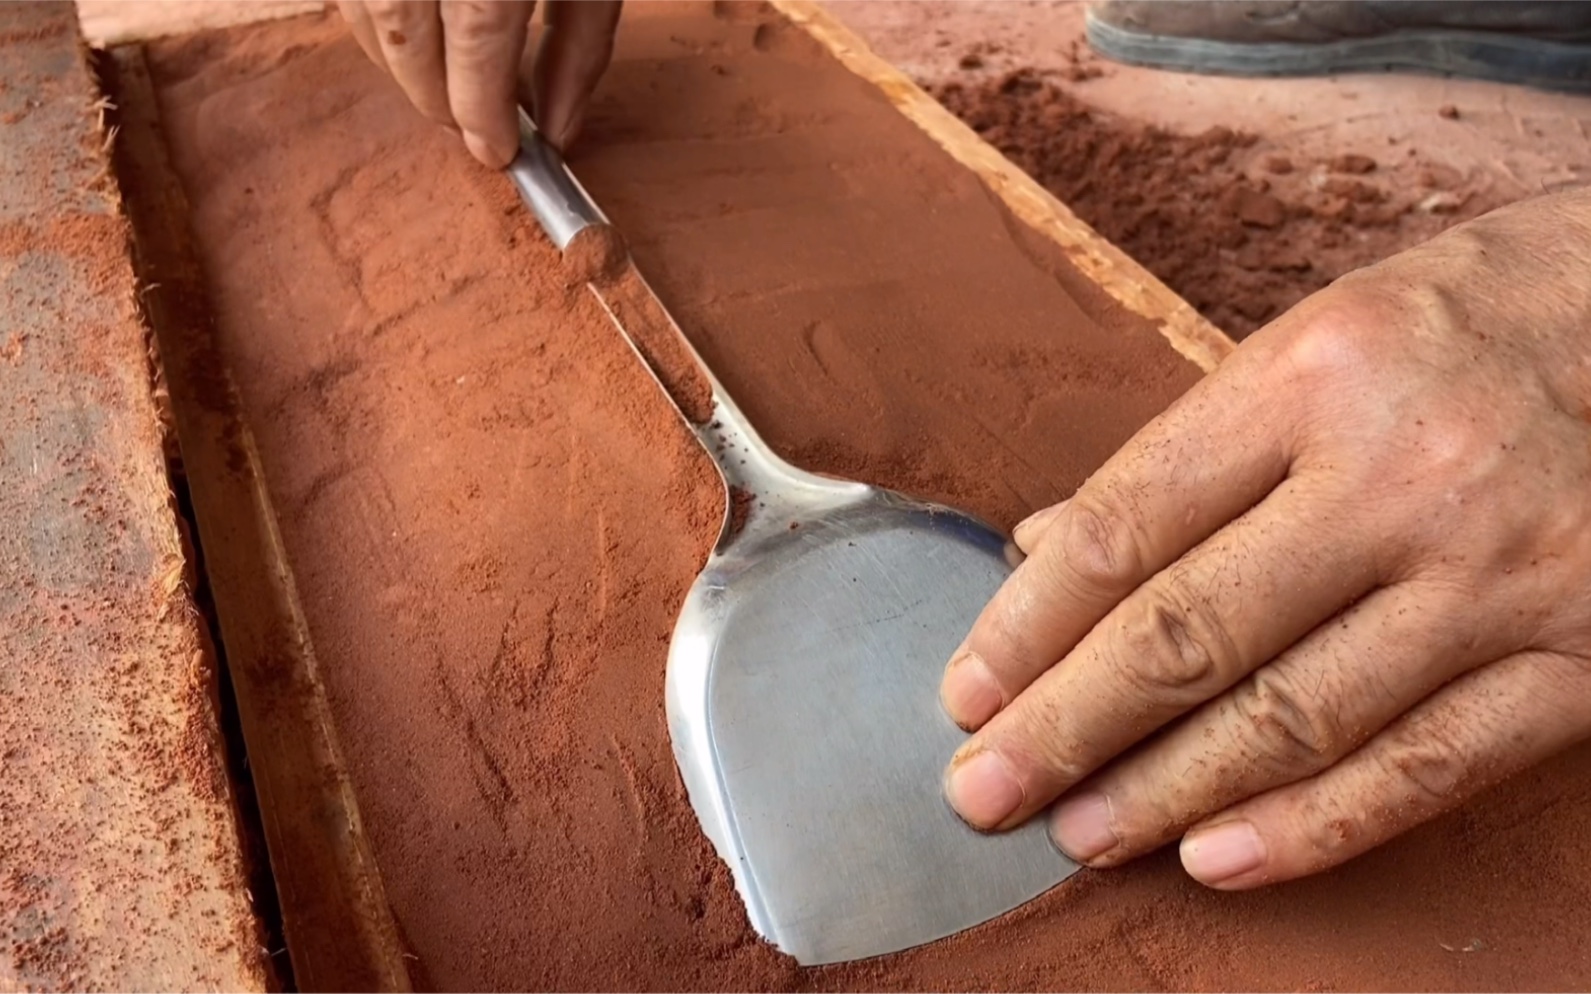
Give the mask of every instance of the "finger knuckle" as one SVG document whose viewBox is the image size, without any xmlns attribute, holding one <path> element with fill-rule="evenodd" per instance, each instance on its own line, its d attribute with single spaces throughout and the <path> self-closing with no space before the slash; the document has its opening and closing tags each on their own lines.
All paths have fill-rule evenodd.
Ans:
<svg viewBox="0 0 1591 994">
<path fill-rule="evenodd" d="M 1317 793 L 1300 798 L 1297 808 L 1294 832 L 1289 833 L 1297 850 L 1293 855 L 1303 872 L 1312 873 L 1328 868 L 1365 849 L 1373 842 L 1366 820 L 1367 814 L 1362 805 L 1357 805 L 1341 792 Z"/>
<path fill-rule="evenodd" d="M 1227 683 L 1229 675 L 1240 666 L 1239 652 L 1222 619 L 1206 599 L 1179 590 L 1176 583 L 1156 583 L 1145 588 L 1137 599 L 1138 604 L 1122 622 L 1116 664 L 1120 676 L 1135 687 L 1160 699 L 1168 695 L 1200 699 L 1209 692 Z"/>
<path fill-rule="evenodd" d="M 367 0 L 366 9 L 374 22 L 382 26 L 397 26 L 411 24 L 419 18 L 421 8 L 411 0 Z"/>
<path fill-rule="evenodd" d="M 1018 674 L 1043 665 L 1048 652 L 1047 647 L 1037 634 L 1028 611 L 1028 605 L 1047 602 L 1048 598 L 1044 589 L 1033 589 L 1024 570 L 1019 569 L 1006 588 L 980 616 L 968 637 L 968 645 L 975 648 L 987 669 L 1004 691 Z"/>
<path fill-rule="evenodd" d="M 1234 691 L 1232 712 L 1238 723 L 1232 734 L 1250 754 L 1281 771 L 1292 773 L 1313 773 L 1325 768 L 1348 751 L 1347 735 L 1323 703 L 1321 689 L 1306 690 L 1297 678 L 1270 666 L 1257 672 Z"/>
<path fill-rule="evenodd" d="M 1496 426 L 1472 410 L 1453 410 L 1424 417 L 1412 437 L 1414 463 L 1422 479 L 1440 484 L 1449 489 L 1484 480 L 1498 459 L 1500 433 Z"/>
<path fill-rule="evenodd" d="M 1084 758 L 1090 754 L 1086 744 L 1066 732 L 1068 710 L 1063 701 L 1041 699 L 1022 702 L 1023 706 L 1013 712 L 1002 739 L 1001 751 L 1015 758 L 1017 767 L 1041 771 L 1043 782 L 1063 787 L 1078 782 L 1092 770 Z"/>
<path fill-rule="evenodd" d="M 484 0 L 449 0 L 442 6 L 447 42 L 450 50 L 466 53 L 485 48 L 494 49 L 500 45 L 502 33 L 509 24 L 512 11 L 512 4 L 488 2 Z"/>
<path fill-rule="evenodd" d="M 1379 755 L 1378 764 L 1395 785 L 1393 801 L 1421 811 L 1442 810 L 1451 806 L 1469 793 L 1466 787 L 1470 774 L 1463 749 L 1454 730 L 1425 726 L 1417 734 L 1407 730 L 1390 736 L 1387 746 Z"/>
<path fill-rule="evenodd" d="M 1132 526 L 1132 516 L 1115 507 L 1112 502 L 1097 495 L 1080 492 L 1067 506 L 1058 524 L 1060 556 L 1059 563 L 1080 587 L 1092 591 L 1122 591 L 1134 585 L 1142 566 L 1141 543 Z"/>
<path fill-rule="evenodd" d="M 1286 362 L 1294 374 L 1305 380 L 1339 382 L 1374 370 L 1377 356 L 1385 336 L 1376 331 L 1385 324 L 1374 298 L 1351 288 L 1336 289 L 1330 299 L 1311 308 L 1294 330 L 1284 352 Z"/>
</svg>

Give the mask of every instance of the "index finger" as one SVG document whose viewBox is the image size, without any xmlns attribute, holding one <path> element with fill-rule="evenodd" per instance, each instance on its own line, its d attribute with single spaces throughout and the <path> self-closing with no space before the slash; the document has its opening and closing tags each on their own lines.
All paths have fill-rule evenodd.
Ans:
<svg viewBox="0 0 1591 994">
<path fill-rule="evenodd" d="M 497 169 L 506 166 L 518 151 L 519 137 L 516 97 L 518 73 L 534 3 L 529 0 L 444 0 L 441 9 L 444 32 L 447 94 L 452 116 L 459 126 L 469 151 L 480 161 Z"/>
<path fill-rule="evenodd" d="M 1296 414 L 1285 391 L 1273 388 L 1265 348 L 1241 351 L 1138 433 L 1067 501 L 1052 513 L 1031 553 L 984 609 L 947 667 L 941 688 L 941 700 L 952 719 L 969 731 L 979 728 L 1068 652 L 1129 593 L 1229 522 L 1255 505 L 1286 476 Z"/>
</svg>

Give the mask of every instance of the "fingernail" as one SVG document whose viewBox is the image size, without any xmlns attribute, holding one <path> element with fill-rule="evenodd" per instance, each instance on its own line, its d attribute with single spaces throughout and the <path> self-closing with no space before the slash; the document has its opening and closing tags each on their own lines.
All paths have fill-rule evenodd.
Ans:
<svg viewBox="0 0 1591 994">
<path fill-rule="evenodd" d="M 965 730 L 972 731 L 986 723 L 1000 709 L 1003 700 L 999 687 L 980 656 L 970 651 L 963 651 L 950 661 L 943 678 L 941 688 L 942 705 L 953 720 Z"/>
<path fill-rule="evenodd" d="M 1013 531 L 1013 538 L 1017 545 L 1026 551 L 1040 538 L 1048 522 L 1053 519 L 1054 514 L 1061 505 L 1057 504 L 1034 513 L 1016 525 Z"/>
<path fill-rule="evenodd" d="M 504 155 L 503 150 L 495 148 L 486 138 L 474 132 L 465 130 L 463 134 L 463 138 L 467 148 L 472 155 L 484 164 L 495 169 L 504 168 L 512 159 L 512 153 Z"/>
<path fill-rule="evenodd" d="M 1023 791 L 999 754 L 992 751 L 981 751 L 952 766 L 946 788 L 947 798 L 958 814 L 976 828 L 992 829 L 1000 825 L 1023 801 Z"/>
<path fill-rule="evenodd" d="M 1209 886 L 1216 887 L 1259 868 L 1264 864 L 1266 856 L 1264 841 L 1250 822 L 1242 819 L 1189 833 L 1181 843 L 1180 854 L 1185 870 L 1197 880 Z"/>
<path fill-rule="evenodd" d="M 553 141 L 554 145 L 562 152 L 566 152 L 577 137 L 583 125 L 585 114 L 583 109 L 572 114 L 563 126 L 559 128 Z"/>
<path fill-rule="evenodd" d="M 1015 526 L 1013 530 L 1013 539 L 1019 547 L 1026 549 L 1030 547 L 1030 540 L 1036 536 L 1041 517 L 1045 514 L 1043 510 L 1026 518 Z"/>
<path fill-rule="evenodd" d="M 1111 826 L 1111 807 L 1105 795 L 1097 792 L 1088 792 L 1061 800 L 1051 813 L 1051 836 L 1055 843 L 1064 853 L 1075 861 L 1085 863 L 1117 847 L 1121 843 Z"/>
</svg>

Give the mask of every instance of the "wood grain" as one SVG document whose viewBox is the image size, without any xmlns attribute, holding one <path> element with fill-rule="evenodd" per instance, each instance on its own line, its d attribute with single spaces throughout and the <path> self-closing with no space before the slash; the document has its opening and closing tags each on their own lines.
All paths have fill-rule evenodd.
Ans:
<svg viewBox="0 0 1591 994">
<path fill-rule="evenodd" d="M 166 455 L 169 439 L 136 293 L 96 89 L 77 40 L 70 4 L 0 4 L 0 482 L 0 990 L 260 990 L 269 984 L 220 730 L 216 654 L 195 604 L 193 561 L 177 516 Z"/>
<path fill-rule="evenodd" d="M 82 36 L 94 47 L 107 47 L 128 42 L 298 15 L 323 9 L 327 0 L 76 0 Z"/>
<path fill-rule="evenodd" d="M 168 160 L 142 46 L 116 50 L 114 90 L 121 111 L 117 163 L 135 233 L 135 260 L 167 380 L 191 496 L 253 776 L 296 984 L 302 990 L 410 990 L 404 951 L 363 826 L 333 722 L 321 673 L 249 427 L 241 414 L 239 398 L 214 344 L 203 275 L 193 251 L 187 200 Z"/>
</svg>

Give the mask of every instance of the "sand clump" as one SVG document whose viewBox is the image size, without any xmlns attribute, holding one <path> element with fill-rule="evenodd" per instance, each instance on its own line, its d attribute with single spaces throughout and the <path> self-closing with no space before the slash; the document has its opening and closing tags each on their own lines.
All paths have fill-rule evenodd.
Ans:
<svg viewBox="0 0 1591 994">
<path fill-rule="evenodd" d="M 563 250 L 562 261 L 571 283 L 586 284 L 616 278 L 628 260 L 628 250 L 621 234 L 609 225 L 593 224 L 579 231 Z"/>
</svg>

